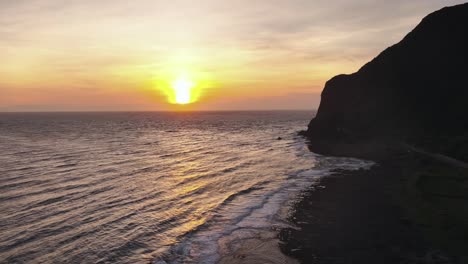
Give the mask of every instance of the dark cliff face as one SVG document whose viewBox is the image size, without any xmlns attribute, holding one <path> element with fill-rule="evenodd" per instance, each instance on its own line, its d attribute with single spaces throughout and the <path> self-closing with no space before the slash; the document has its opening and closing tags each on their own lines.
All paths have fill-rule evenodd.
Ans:
<svg viewBox="0 0 468 264">
<path fill-rule="evenodd" d="M 468 3 L 444 8 L 429 15 L 399 43 L 388 48 L 354 74 L 336 76 L 327 82 L 322 93 L 321 103 L 316 116 L 310 123 L 307 133 L 312 142 L 322 141 L 345 142 L 384 138 L 399 139 L 405 141 L 425 134 L 466 134 L 468 126 Z"/>
</svg>

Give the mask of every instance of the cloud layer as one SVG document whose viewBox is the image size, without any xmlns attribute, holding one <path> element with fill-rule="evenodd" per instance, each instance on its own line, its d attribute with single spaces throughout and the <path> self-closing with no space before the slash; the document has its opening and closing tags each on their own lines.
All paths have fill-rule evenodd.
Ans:
<svg viewBox="0 0 468 264">
<path fill-rule="evenodd" d="M 232 98 L 234 108 L 246 108 L 254 99 L 258 108 L 273 108 L 274 103 L 283 108 L 303 108 L 308 106 L 297 94 L 310 94 L 310 109 L 317 106 L 316 98 L 326 80 L 337 74 L 353 72 L 386 47 L 398 41 L 426 15 L 444 6 L 456 4 L 464 1 L 439 1 L 433 0 L 407 1 L 289 0 L 247 0 L 227 1 L 203 0 L 198 1 L 110 0 L 95 1 L 89 0 L 18 0 L 0 2 L 0 110 L 160 110 L 168 109 L 164 98 L 156 91 L 155 80 L 167 78 L 176 71 L 183 70 L 208 79 L 210 84 L 206 89 L 207 105 L 200 104 L 200 108 L 221 108 L 219 101 L 230 102 L 225 98 Z"/>
</svg>

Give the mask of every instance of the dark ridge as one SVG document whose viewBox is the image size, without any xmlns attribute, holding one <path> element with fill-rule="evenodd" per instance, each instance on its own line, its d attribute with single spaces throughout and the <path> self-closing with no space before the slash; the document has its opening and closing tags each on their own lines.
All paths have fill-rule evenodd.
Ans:
<svg viewBox="0 0 468 264">
<path fill-rule="evenodd" d="M 460 142 L 467 147 L 468 127 L 468 3 L 444 8 L 425 17 L 418 26 L 398 43 L 388 48 L 371 61 L 363 66 L 358 72 L 348 75 L 337 75 L 327 82 L 321 96 L 321 103 L 316 116 L 310 123 L 306 135 L 310 138 L 313 151 L 337 155 L 366 156 L 368 153 L 358 153 L 347 148 L 346 144 L 374 141 L 395 141 L 415 144 L 467 160 L 466 147 L 460 147 Z M 433 143 L 444 141 L 444 147 Z"/>
<path fill-rule="evenodd" d="M 322 180 L 320 184 L 328 187 L 322 190 L 308 190 L 301 201 L 295 205 L 291 219 L 300 229 L 283 229 L 280 234 L 282 252 L 297 258 L 303 263 L 335 264 L 340 263 L 440 263 L 455 264 L 468 263 L 468 169 L 468 69 L 468 3 L 444 8 L 429 15 L 400 42 L 385 50 L 355 73 L 348 75 L 338 75 L 327 82 L 322 94 L 322 100 L 316 116 L 309 124 L 308 130 L 300 133 L 310 139 L 310 149 L 315 152 L 331 155 L 352 156 L 378 160 L 378 164 L 368 171 L 342 172 Z"/>
</svg>

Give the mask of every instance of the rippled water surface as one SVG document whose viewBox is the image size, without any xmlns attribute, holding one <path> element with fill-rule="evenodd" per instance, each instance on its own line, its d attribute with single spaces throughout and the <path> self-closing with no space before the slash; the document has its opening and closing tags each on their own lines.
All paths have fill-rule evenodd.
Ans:
<svg viewBox="0 0 468 264">
<path fill-rule="evenodd" d="M 300 190 L 308 186 L 334 168 L 363 166 L 359 160 L 320 157 L 307 151 L 303 139 L 295 135 L 298 130 L 305 129 L 312 112 L 214 112 L 192 113 L 43 113 L 28 114 L 0 113 L 0 262 L 15 263 L 142 263 L 157 262 L 214 263 L 224 254 L 229 254 L 235 242 L 250 237 L 256 230 L 282 223 L 278 213 L 279 208 Z"/>
</svg>

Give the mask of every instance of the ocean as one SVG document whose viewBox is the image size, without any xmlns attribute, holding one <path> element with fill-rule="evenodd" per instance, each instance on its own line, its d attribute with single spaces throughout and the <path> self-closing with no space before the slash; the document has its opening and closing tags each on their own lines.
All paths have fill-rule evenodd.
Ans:
<svg viewBox="0 0 468 264">
<path fill-rule="evenodd" d="M 264 111 L 258 112 L 241 111 L 237 112 L 173 112 L 107 113 L 0 113 L 0 263 L 215 263 L 222 257 L 232 253 L 244 240 L 254 237 L 263 230 L 276 230 L 287 225 L 288 206 L 300 197 L 300 191 L 317 183 L 336 169 L 354 169 L 370 166 L 369 162 L 353 159 L 320 156 L 309 151 L 304 138 L 297 135 L 298 131 L 305 129 L 313 115 L 313 111 Z"/>
</svg>

